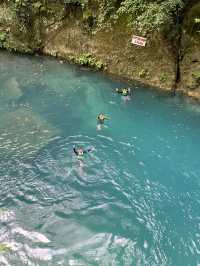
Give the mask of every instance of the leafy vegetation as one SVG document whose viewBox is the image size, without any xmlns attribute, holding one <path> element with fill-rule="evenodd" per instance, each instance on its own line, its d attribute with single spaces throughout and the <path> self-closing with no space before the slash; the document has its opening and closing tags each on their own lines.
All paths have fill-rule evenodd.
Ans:
<svg viewBox="0 0 200 266">
<path fill-rule="evenodd" d="M 2 44 L 6 41 L 7 37 L 7 34 L 4 32 L 0 32 L 0 43 Z"/>
<path fill-rule="evenodd" d="M 73 6 L 77 6 L 81 8 L 83 12 L 83 17 L 85 20 L 93 18 L 97 27 L 105 27 L 111 26 L 116 23 L 125 23 L 131 27 L 134 27 L 137 31 L 145 34 L 149 32 L 156 31 L 160 31 L 164 29 L 169 28 L 176 23 L 176 19 L 187 4 L 188 0 L 150 0 L 152 1 L 144 0 L 76 0 L 63 0 L 59 1 L 66 10 Z M 48 5 L 51 1 L 43 0 L 38 1 L 36 0 L 14 0 L 14 9 L 15 13 L 20 21 L 30 25 L 33 14 L 43 12 L 48 9 Z"/>
<path fill-rule="evenodd" d="M 149 71 L 146 69 L 141 69 L 143 70 L 139 71 L 139 77 L 142 78 L 148 78 L 149 76 Z"/>
<path fill-rule="evenodd" d="M 200 23 L 200 18 L 195 18 L 195 23 L 198 24 Z"/>
<path fill-rule="evenodd" d="M 167 81 L 167 74 L 165 73 L 161 73 L 160 76 L 160 81 L 164 83 L 165 82 Z"/>
<path fill-rule="evenodd" d="M 198 28 L 197 32 L 200 33 L 200 18 L 195 18 L 195 21 L 194 21 L 197 26 L 198 24 Z"/>
<path fill-rule="evenodd" d="M 198 85 L 199 87 L 200 83 L 200 72 L 194 72 L 196 73 L 192 73 L 192 76 L 197 86 Z"/>
<path fill-rule="evenodd" d="M 156 0 L 152 1 L 140 0 L 124 0 L 122 4 L 118 11 L 118 13 L 123 15 L 126 14 L 128 19 L 128 23 L 132 26 L 136 27 L 140 31 L 145 33 L 153 31 L 159 31 L 174 24 L 176 18 L 184 7 L 184 0 L 168 0 L 160 1 Z"/>
<path fill-rule="evenodd" d="M 103 68 L 104 66 L 102 62 L 95 57 L 90 54 L 81 54 L 80 56 L 75 58 L 73 57 L 69 58 L 73 61 L 78 64 L 83 66 L 87 66 L 92 67 L 99 70 Z"/>
<path fill-rule="evenodd" d="M 0 32 L 0 48 L 7 48 L 8 46 L 8 33 L 4 32 Z"/>
</svg>

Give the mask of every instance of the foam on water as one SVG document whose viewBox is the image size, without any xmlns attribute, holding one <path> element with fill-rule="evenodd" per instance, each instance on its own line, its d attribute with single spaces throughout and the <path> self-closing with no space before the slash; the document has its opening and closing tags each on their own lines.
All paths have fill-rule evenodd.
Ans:
<svg viewBox="0 0 200 266">
<path fill-rule="evenodd" d="M 8 246 L 7 252 L 0 249 L 0 265 L 100 265 L 104 266 L 111 265 L 192 266 L 200 264 L 199 256 L 200 250 L 199 234 L 200 182 L 199 152 L 200 136 L 200 115 L 199 106 L 180 98 L 171 98 L 156 92 L 132 86 L 134 92 L 128 102 L 119 95 L 114 93 L 114 88 L 127 85 L 108 78 L 99 73 L 83 70 L 75 66 L 60 63 L 49 58 L 16 56 L 0 52 L 0 209 L 0 244 Z M 73 152 L 73 145 L 93 148 L 93 152 L 87 154 L 81 164 Z M 111 117 L 105 127 L 97 128 L 96 117 L 101 111 Z"/>
</svg>

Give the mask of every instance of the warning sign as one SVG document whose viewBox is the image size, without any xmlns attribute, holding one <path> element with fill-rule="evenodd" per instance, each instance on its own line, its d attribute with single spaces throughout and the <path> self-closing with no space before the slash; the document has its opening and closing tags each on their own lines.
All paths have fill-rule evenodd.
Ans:
<svg viewBox="0 0 200 266">
<path fill-rule="evenodd" d="M 132 44 L 135 44 L 136 45 L 145 47 L 146 45 L 147 38 L 142 37 L 134 35 L 133 34 L 132 41 L 131 40 Z"/>
</svg>

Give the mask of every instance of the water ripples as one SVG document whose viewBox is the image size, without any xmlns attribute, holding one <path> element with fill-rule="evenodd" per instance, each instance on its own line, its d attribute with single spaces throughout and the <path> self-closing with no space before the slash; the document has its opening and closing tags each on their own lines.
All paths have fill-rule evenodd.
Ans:
<svg viewBox="0 0 200 266">
<path fill-rule="evenodd" d="M 1 93 L 6 104 L 2 101 L 0 120 L 0 238 L 0 265 L 39 265 L 54 266 L 59 265 L 80 266 L 97 265 L 101 266 L 114 265 L 191 266 L 198 265 L 200 249 L 199 234 L 199 211 L 200 201 L 199 186 L 198 145 L 199 131 L 196 125 L 198 112 L 187 104 L 185 110 L 182 102 L 163 98 L 162 104 L 156 93 L 150 92 L 136 91 L 132 100 L 125 104 L 118 95 L 113 95 L 113 88 L 119 85 L 94 73 L 86 72 L 82 75 L 78 68 L 40 59 L 32 65 L 31 60 L 26 60 L 20 67 L 20 78 L 26 67 L 30 73 L 35 73 L 29 82 L 25 77 L 19 79 L 15 70 L 12 78 L 8 76 Z M 104 111 L 112 118 L 101 131 L 97 130 L 95 118 L 98 113 Z M 73 145 L 93 149 L 80 163 L 73 151 Z"/>
<path fill-rule="evenodd" d="M 184 209 L 184 200 L 190 200 L 193 195 L 188 194 L 188 199 L 184 194 L 177 199 L 170 190 L 158 183 L 153 182 L 148 179 L 141 181 L 137 175 L 132 173 L 126 168 L 127 164 L 122 152 L 116 149 L 116 140 L 99 135 L 97 140 L 79 135 L 66 138 L 57 137 L 52 140 L 30 160 L 17 160 L 1 163 L 1 185 L 3 181 L 4 190 L 1 194 L 1 203 L 10 201 L 11 206 L 14 204 L 23 208 L 24 205 L 31 206 L 35 205 L 45 209 L 48 205 L 49 213 L 43 225 L 51 228 L 55 224 L 49 226 L 49 216 L 63 228 L 65 223 L 69 224 L 69 220 L 81 222 L 68 230 L 76 241 L 66 249 L 61 244 L 61 249 L 52 249 L 48 247 L 39 248 L 29 244 L 22 244 L 16 241 L 16 234 L 32 243 L 37 242 L 47 244 L 51 241 L 45 236 L 35 231 L 31 232 L 12 224 L 16 219 L 13 211 L 0 214 L 0 222 L 8 223 L 9 229 L 1 232 L 5 239 L 0 239 L 19 257 L 19 261 L 27 262 L 34 265 L 34 261 L 52 261 L 68 256 L 69 265 L 79 265 L 86 265 L 94 262 L 100 265 L 109 265 L 109 263 L 123 263 L 123 265 L 170 265 L 164 250 L 166 244 L 174 246 L 173 238 L 179 242 L 180 250 L 187 249 L 186 243 L 190 243 L 188 253 L 184 254 L 189 257 L 189 253 L 195 254 L 199 252 L 199 243 L 193 239 L 177 238 L 177 226 L 178 219 L 172 215 L 167 218 L 165 210 L 180 208 L 180 219 L 185 220 L 190 214 L 191 209 Z M 72 150 L 73 145 L 81 145 L 85 147 L 99 147 L 86 157 L 83 168 L 78 165 L 77 159 Z M 121 145 L 129 150 L 136 148 L 135 144 L 120 142 Z M 78 259 L 70 258 L 74 252 L 80 253 L 82 257 Z M 6 265 L 10 265 L 7 258 L 2 257 L 1 261 Z M 111 149 L 116 159 L 110 158 L 109 153 Z M 161 216 L 165 221 L 165 225 L 159 221 Z M 166 239 L 166 233 L 174 237 Z M 145 166 L 139 160 L 138 165 Z M 121 169 L 114 161 L 120 163 Z M 93 256 L 88 250 L 92 249 Z M 7 239 L 12 239 L 11 243 Z M 62 260 L 58 264 L 62 264 Z"/>
</svg>

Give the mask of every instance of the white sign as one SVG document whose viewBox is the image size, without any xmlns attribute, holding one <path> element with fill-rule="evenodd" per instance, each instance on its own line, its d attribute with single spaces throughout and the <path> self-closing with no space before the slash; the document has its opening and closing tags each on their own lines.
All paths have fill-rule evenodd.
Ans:
<svg viewBox="0 0 200 266">
<path fill-rule="evenodd" d="M 132 44 L 135 44 L 136 45 L 145 47 L 147 39 L 147 38 L 142 37 L 134 35 L 133 34 L 132 41 L 131 40 Z"/>
</svg>

